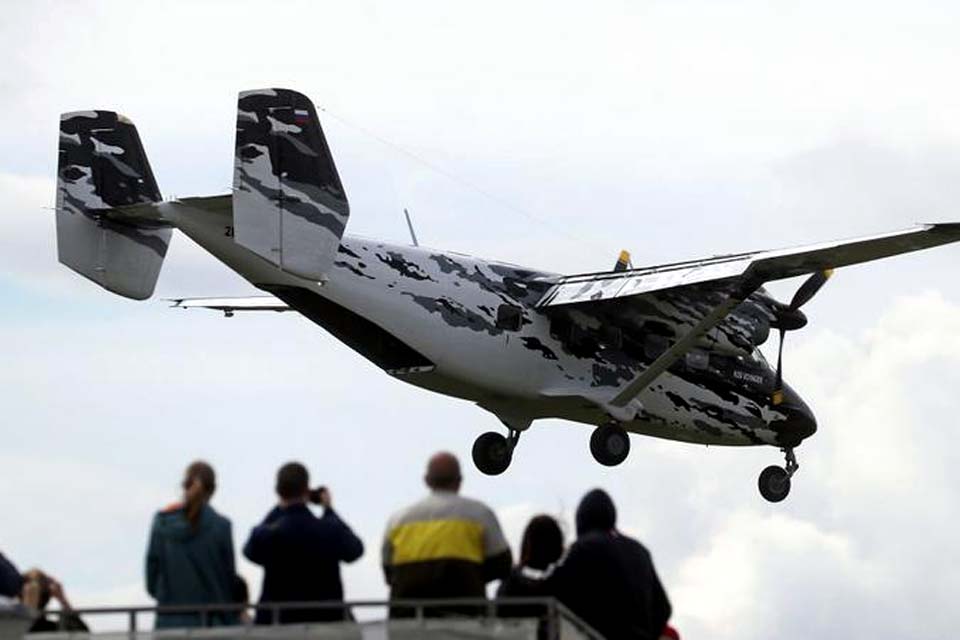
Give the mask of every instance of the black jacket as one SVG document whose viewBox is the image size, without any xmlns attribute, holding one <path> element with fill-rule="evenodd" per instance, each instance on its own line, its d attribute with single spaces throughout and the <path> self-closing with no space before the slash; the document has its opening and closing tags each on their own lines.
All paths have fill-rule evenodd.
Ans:
<svg viewBox="0 0 960 640">
<path fill-rule="evenodd" d="M 654 568 L 649 552 L 641 543 L 614 530 L 615 511 L 608 495 L 598 490 L 587 494 L 577 512 L 578 538 L 562 561 L 555 566 L 546 578 L 546 590 L 609 640 L 628 639 L 641 640 L 658 638 L 671 614 L 671 606 Z"/>
<path fill-rule="evenodd" d="M 21 574 L 11 562 L 0 553 L 0 596 L 5 596 L 11 598 L 15 598 L 19 596 L 22 588 L 23 579 Z"/>
<path fill-rule="evenodd" d="M 322 517 L 318 518 L 302 503 L 283 508 L 277 506 L 267 516 L 263 523 L 253 529 L 243 551 L 247 559 L 265 568 L 260 603 L 279 602 L 329 601 L 343 601 L 343 592 L 339 567 L 340 561 L 351 562 L 363 555 L 363 543 L 332 509 L 327 509 Z M 343 619 L 345 613 L 339 609 L 308 609 L 282 612 L 279 617 L 282 623 L 319 621 Z M 272 622 L 271 612 L 266 609 L 257 611 L 256 621 L 259 625 Z"/>
</svg>

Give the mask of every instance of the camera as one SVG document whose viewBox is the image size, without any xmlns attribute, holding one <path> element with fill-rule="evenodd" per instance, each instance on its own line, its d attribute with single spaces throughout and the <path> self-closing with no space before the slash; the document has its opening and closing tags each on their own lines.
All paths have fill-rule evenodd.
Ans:
<svg viewBox="0 0 960 640">
<path fill-rule="evenodd" d="M 320 486 L 316 488 L 309 491 L 309 501 L 314 504 L 323 505 L 325 496 L 328 492 L 326 486 Z"/>
</svg>

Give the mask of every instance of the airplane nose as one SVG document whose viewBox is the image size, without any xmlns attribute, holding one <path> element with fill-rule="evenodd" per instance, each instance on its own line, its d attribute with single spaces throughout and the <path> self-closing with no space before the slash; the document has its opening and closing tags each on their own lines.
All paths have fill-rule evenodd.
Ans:
<svg viewBox="0 0 960 640">
<path fill-rule="evenodd" d="M 812 412 L 796 392 L 785 385 L 783 402 L 775 407 L 776 411 L 782 414 L 785 418 L 773 422 L 771 426 L 776 430 L 778 440 L 783 447 L 794 447 L 799 445 L 804 439 L 813 435 L 817 430 L 817 422 Z"/>
</svg>

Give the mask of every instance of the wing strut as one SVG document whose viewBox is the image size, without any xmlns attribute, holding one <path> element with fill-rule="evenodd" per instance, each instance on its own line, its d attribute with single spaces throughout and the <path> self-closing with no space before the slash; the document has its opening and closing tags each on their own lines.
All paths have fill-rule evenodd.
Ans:
<svg viewBox="0 0 960 640">
<path fill-rule="evenodd" d="M 708 313 L 681 338 L 659 356 L 631 382 L 618 393 L 609 403 L 612 407 L 621 408 L 625 407 L 650 385 L 658 377 L 680 358 L 684 356 L 694 345 L 699 338 L 721 322 L 730 312 L 734 308 L 744 301 L 757 286 L 750 285 L 745 287 L 740 287 Z"/>
</svg>

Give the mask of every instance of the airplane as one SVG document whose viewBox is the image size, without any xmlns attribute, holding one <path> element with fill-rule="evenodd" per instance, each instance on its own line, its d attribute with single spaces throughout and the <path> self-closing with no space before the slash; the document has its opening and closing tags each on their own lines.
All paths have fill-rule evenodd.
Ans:
<svg viewBox="0 0 960 640">
<path fill-rule="evenodd" d="M 775 503 L 787 498 L 798 464 L 794 450 L 818 429 L 813 412 L 783 379 L 783 345 L 786 334 L 807 325 L 801 308 L 819 291 L 836 268 L 960 241 L 960 223 L 925 224 L 894 232 L 789 249 L 748 252 L 635 268 L 624 252 L 612 270 L 564 276 L 446 251 L 392 243 L 344 235 L 350 207 L 313 104 L 305 95 L 285 88 L 242 91 L 238 97 L 233 189 L 228 195 L 163 200 L 133 122 L 106 110 L 72 112 L 61 115 L 56 204 L 58 261 L 109 291 L 138 301 L 151 297 L 174 229 L 178 229 L 266 295 L 246 298 L 176 299 L 175 307 L 215 309 L 226 313 L 265 311 L 300 313 L 392 376 L 422 388 L 472 402 L 499 418 L 507 435 L 491 430 L 476 438 L 471 454 L 478 470 L 494 476 L 507 470 L 521 435 L 538 419 L 557 418 L 593 426 L 588 447 L 598 463 L 615 467 L 628 457 L 631 433 L 703 445 L 770 446 L 783 450 L 786 464 L 764 468 L 757 481 L 762 498 Z M 766 282 L 808 275 L 789 304 L 775 300 L 763 287 Z M 758 349 L 775 330 L 780 340 L 776 366 L 769 364 Z"/>
</svg>

